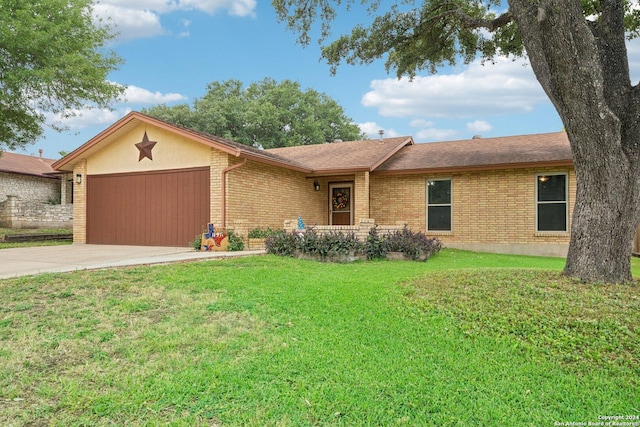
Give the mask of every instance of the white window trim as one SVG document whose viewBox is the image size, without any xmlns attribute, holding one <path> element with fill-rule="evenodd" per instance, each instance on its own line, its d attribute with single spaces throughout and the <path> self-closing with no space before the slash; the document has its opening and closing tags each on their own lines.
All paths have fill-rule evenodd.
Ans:
<svg viewBox="0 0 640 427">
<path fill-rule="evenodd" d="M 547 173 L 536 173 L 535 178 L 535 225 L 536 235 L 542 236 L 555 235 L 566 235 L 569 231 L 570 227 L 569 206 L 569 172 L 549 172 Z M 539 202 L 538 197 L 538 184 L 540 176 L 558 176 L 561 175 L 565 176 L 565 230 L 539 230 L 538 227 L 539 222 L 538 219 L 538 208 L 539 204 L 544 204 L 559 203 L 560 201 Z"/>
<path fill-rule="evenodd" d="M 427 178 L 425 181 L 425 230 L 433 235 L 448 235 L 453 234 L 454 224 L 453 220 L 454 214 L 454 202 L 453 181 L 453 177 L 439 177 L 437 178 Z M 450 220 L 451 226 L 450 230 L 431 230 L 428 228 L 429 224 L 429 206 L 450 206 Z M 429 181 L 450 181 L 451 189 L 451 196 L 449 204 L 429 204 Z"/>
</svg>

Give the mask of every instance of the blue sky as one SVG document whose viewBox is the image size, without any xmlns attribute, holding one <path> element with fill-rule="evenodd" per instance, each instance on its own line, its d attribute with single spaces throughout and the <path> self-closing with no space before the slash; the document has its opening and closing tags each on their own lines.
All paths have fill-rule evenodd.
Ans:
<svg viewBox="0 0 640 427">
<path fill-rule="evenodd" d="M 237 78 L 246 84 L 266 78 L 297 80 L 304 89 L 309 88 L 325 93 L 342 105 L 346 114 L 370 136 L 376 139 L 381 128 L 387 136 L 412 135 L 416 142 L 427 142 L 466 139 L 476 135 L 487 137 L 560 131 L 562 124 L 525 60 L 500 59 L 494 64 L 482 65 L 478 62 L 443 69 L 436 75 L 420 74 L 412 81 L 387 74 L 382 60 L 366 66 L 341 65 L 335 76 L 330 75 L 329 66 L 320 59 L 320 47 L 314 43 L 305 48 L 296 43 L 296 35 L 277 21 L 269 0 L 102 0 L 95 6 L 95 14 L 111 18 L 120 35 L 111 47 L 126 62 L 108 80 L 127 86 L 126 98 L 113 104 L 113 111 L 90 110 L 78 112 L 78 116 L 65 122 L 71 129 L 63 133 L 47 131 L 45 137 L 22 151 L 32 155 L 42 148 L 46 158 L 58 158 L 58 151 L 71 151 L 131 111 L 159 104 L 189 103 L 205 94 L 207 83 Z M 342 15 L 334 30 L 335 36 L 350 31 L 351 23 L 370 19 L 354 5 L 352 15 Z M 640 44 L 634 43 L 629 48 L 632 73 L 640 69 Z"/>
</svg>

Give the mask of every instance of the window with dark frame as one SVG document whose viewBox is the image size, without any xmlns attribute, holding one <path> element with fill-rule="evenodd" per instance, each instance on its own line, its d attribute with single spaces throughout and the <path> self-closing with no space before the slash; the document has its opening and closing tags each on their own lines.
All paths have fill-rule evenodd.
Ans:
<svg viewBox="0 0 640 427">
<path fill-rule="evenodd" d="M 537 176 L 536 198 L 537 210 L 537 231 L 549 231 L 564 232 L 568 231 L 567 174 L 541 174 Z"/>
<path fill-rule="evenodd" d="M 452 214 L 451 191 L 451 179 L 427 180 L 427 231 L 452 231 Z"/>
</svg>

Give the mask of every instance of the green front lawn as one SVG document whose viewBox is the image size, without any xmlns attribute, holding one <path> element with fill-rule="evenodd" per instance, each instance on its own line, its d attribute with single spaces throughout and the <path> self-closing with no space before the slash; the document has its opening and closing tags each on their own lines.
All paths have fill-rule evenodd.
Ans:
<svg viewBox="0 0 640 427">
<path fill-rule="evenodd" d="M 494 255 L 445 250 L 425 263 L 377 261 L 341 265 L 265 256 L 163 266 L 46 275 L 0 281 L 0 425 L 184 425 L 260 426 L 369 425 L 552 426 L 556 423 L 596 423 L 604 415 L 640 416 L 640 303 L 638 286 L 583 285 L 560 277 L 563 259 Z"/>
</svg>

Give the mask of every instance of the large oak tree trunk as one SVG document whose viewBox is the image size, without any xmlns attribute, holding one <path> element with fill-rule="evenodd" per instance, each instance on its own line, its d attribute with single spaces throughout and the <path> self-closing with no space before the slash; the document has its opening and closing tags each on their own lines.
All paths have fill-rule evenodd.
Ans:
<svg viewBox="0 0 640 427">
<path fill-rule="evenodd" d="M 564 124 L 571 144 L 577 180 L 577 191 L 571 227 L 571 240 L 564 274 L 590 281 L 622 282 L 631 280 L 630 261 L 633 240 L 640 213 L 639 195 L 640 187 L 640 115 L 638 87 L 631 87 L 625 43 L 622 5 L 620 0 L 601 0 L 602 16 L 596 23 L 585 20 L 580 0 L 542 0 L 535 2 L 528 0 L 509 0 L 511 11 L 518 25 L 534 71 L 539 81 L 556 108 Z"/>
</svg>

